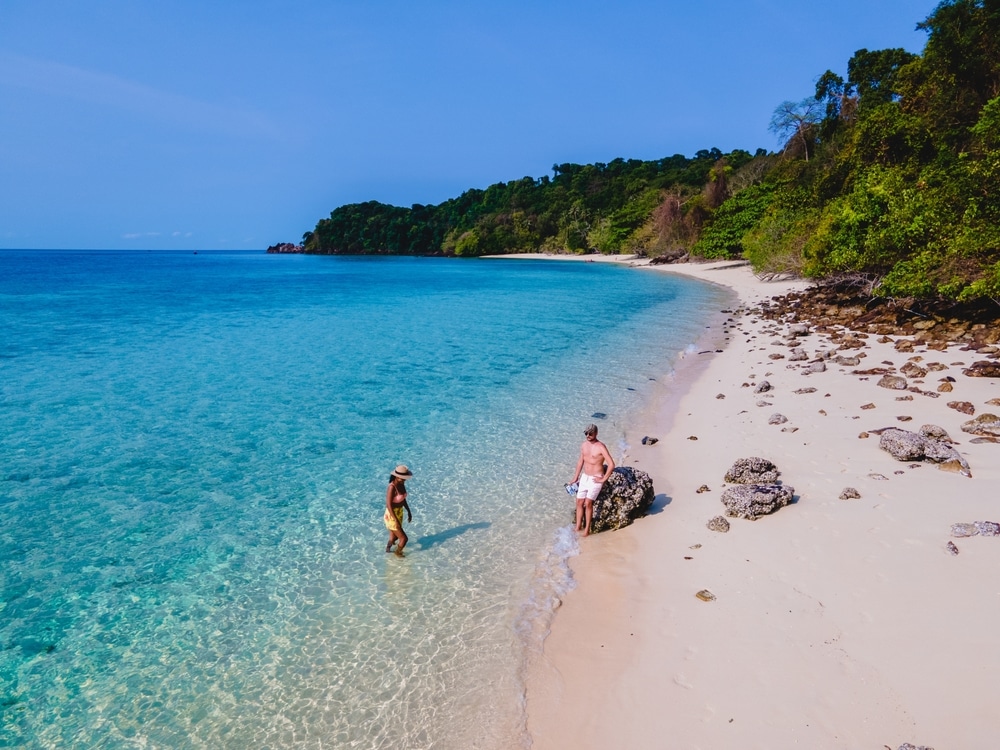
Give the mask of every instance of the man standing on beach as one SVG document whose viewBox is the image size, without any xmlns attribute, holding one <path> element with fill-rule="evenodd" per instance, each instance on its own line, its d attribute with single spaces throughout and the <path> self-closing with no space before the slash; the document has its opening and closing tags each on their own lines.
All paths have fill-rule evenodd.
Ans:
<svg viewBox="0 0 1000 750">
<path fill-rule="evenodd" d="M 615 464 L 605 444 L 597 439 L 598 429 L 595 424 L 590 424 L 584 430 L 585 440 L 582 444 L 572 484 L 579 480 L 576 502 L 576 530 L 581 532 L 581 522 L 585 519 L 585 526 L 583 530 L 583 537 L 590 534 L 594 502 L 600 493 L 603 484 L 615 468 Z"/>
</svg>

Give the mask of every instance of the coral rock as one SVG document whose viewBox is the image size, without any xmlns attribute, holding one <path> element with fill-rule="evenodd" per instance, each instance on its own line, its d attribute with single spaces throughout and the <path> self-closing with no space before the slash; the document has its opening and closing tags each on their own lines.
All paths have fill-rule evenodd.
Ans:
<svg viewBox="0 0 1000 750">
<path fill-rule="evenodd" d="M 973 377 L 1000 377 L 1000 361 L 983 360 L 975 362 L 968 368 L 962 371 L 966 376 Z"/>
<path fill-rule="evenodd" d="M 709 520 L 706 525 L 708 529 L 714 531 L 722 533 L 727 533 L 730 529 L 729 521 L 724 516 L 716 516 Z"/>
<path fill-rule="evenodd" d="M 962 431 L 970 434 L 989 437 L 1000 437 L 1000 417 L 990 413 L 983 413 L 974 419 L 966 422 L 961 425 Z"/>
<path fill-rule="evenodd" d="M 877 383 L 877 385 L 884 388 L 895 390 L 905 390 L 908 384 L 905 378 L 895 375 L 885 374 Z"/>
<path fill-rule="evenodd" d="M 960 412 L 972 416 L 975 412 L 975 407 L 971 402 L 965 401 L 952 401 L 947 404 L 948 407 Z"/>
<path fill-rule="evenodd" d="M 774 484 L 745 484 L 727 488 L 721 497 L 721 501 L 725 507 L 727 516 L 743 518 L 754 520 L 762 516 L 767 515 L 790 503 L 794 495 L 794 488 L 786 485 Z"/>
<path fill-rule="evenodd" d="M 595 500 L 591 528 L 592 533 L 618 529 L 628 525 L 646 514 L 655 497 L 652 481 L 647 473 L 627 466 L 619 466 L 614 470 L 605 482 L 597 499 Z"/>
<path fill-rule="evenodd" d="M 769 460 L 757 457 L 741 458 L 735 462 L 725 475 L 724 481 L 733 484 L 754 484 L 759 483 L 764 484 L 776 482 L 780 473 L 774 464 Z"/>
</svg>

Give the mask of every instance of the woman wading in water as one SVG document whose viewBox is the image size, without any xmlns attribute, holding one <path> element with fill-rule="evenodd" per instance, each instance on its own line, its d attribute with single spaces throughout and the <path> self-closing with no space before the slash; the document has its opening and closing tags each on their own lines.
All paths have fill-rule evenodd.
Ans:
<svg viewBox="0 0 1000 750">
<path fill-rule="evenodd" d="M 398 465 L 391 474 L 386 494 L 384 521 L 385 525 L 389 532 L 389 538 L 386 548 L 387 553 L 393 551 L 392 547 L 396 543 L 395 555 L 404 556 L 403 550 L 408 541 L 408 537 L 403 530 L 403 512 L 405 508 L 408 523 L 412 523 L 412 515 L 407 502 L 407 491 L 405 485 L 406 480 L 414 476 L 406 465 Z"/>
</svg>

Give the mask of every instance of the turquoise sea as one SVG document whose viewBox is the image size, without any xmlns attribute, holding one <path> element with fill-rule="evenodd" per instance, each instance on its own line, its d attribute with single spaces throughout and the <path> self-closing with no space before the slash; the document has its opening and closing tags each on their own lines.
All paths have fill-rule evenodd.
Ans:
<svg viewBox="0 0 1000 750">
<path fill-rule="evenodd" d="M 565 493 L 585 424 L 595 420 L 616 458 L 631 449 L 623 440 L 630 415 L 669 384 L 672 364 L 729 300 L 722 289 L 653 272 L 600 263 L 269 255 L 258 252 L 0 252 L 0 748 L 409 748 L 508 750 L 525 746 L 523 667 L 539 650 L 558 600 L 573 584 L 566 561 L 579 550 L 570 526 L 572 501 Z M 410 541 L 405 559 L 386 554 L 382 511 L 389 472 L 400 462 L 412 467 Z"/>
</svg>

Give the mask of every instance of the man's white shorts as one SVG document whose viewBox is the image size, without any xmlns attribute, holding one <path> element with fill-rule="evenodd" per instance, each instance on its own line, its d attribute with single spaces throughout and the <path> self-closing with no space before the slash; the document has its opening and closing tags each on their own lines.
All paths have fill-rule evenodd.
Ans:
<svg viewBox="0 0 1000 750">
<path fill-rule="evenodd" d="M 589 475 L 585 473 L 581 473 L 579 481 L 579 487 L 577 493 L 577 499 L 586 499 L 595 500 L 600 493 L 603 483 L 598 481 L 599 477 Z"/>
</svg>

